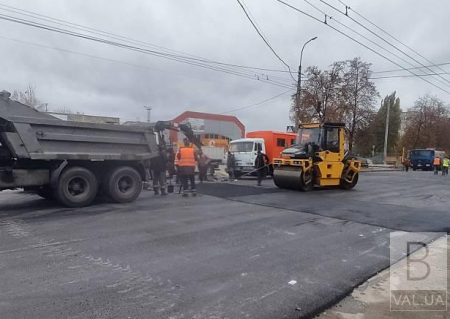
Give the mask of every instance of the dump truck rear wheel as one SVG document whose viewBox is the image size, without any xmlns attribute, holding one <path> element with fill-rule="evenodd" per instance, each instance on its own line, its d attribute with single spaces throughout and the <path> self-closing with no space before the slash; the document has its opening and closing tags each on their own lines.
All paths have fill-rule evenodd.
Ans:
<svg viewBox="0 0 450 319">
<path fill-rule="evenodd" d="M 58 186 L 54 193 L 56 199 L 62 204 L 69 207 L 81 207 L 90 205 L 94 200 L 97 194 L 98 188 L 98 183 L 95 175 L 89 170 L 83 167 L 72 167 L 63 171 L 58 181 Z"/>
<path fill-rule="evenodd" d="M 359 177 L 359 173 L 355 173 L 355 175 L 353 179 L 352 183 L 350 183 L 343 179 L 341 182 L 341 188 L 346 189 L 353 189 L 356 185 L 358 183 Z"/>
<path fill-rule="evenodd" d="M 132 202 L 139 196 L 142 190 L 142 179 L 140 175 L 137 170 L 131 167 L 123 166 L 125 167 L 119 167 L 113 170 L 108 174 L 105 186 L 105 190 L 107 195 L 114 201 L 120 203 Z"/>
</svg>

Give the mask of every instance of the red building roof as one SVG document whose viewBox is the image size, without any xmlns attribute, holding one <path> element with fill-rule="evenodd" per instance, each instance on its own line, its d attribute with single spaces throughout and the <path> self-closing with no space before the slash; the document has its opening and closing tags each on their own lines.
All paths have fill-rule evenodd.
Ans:
<svg viewBox="0 0 450 319">
<path fill-rule="evenodd" d="M 223 115 L 217 114 L 204 113 L 200 112 L 186 111 L 171 121 L 175 123 L 180 123 L 189 118 L 220 121 L 231 122 L 235 123 L 237 127 L 241 130 L 241 137 L 244 138 L 245 136 L 245 127 L 242 122 L 241 122 L 234 116 Z M 177 133 L 172 131 L 171 136 L 173 140 L 177 140 Z"/>
</svg>

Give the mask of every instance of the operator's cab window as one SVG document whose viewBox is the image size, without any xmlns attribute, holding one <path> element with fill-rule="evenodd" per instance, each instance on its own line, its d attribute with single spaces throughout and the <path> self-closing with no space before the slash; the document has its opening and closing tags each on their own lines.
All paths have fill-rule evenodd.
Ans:
<svg viewBox="0 0 450 319">
<path fill-rule="evenodd" d="M 255 143 L 254 148 L 255 152 L 260 151 L 262 151 L 262 144 L 260 143 Z"/>
<path fill-rule="evenodd" d="M 324 130 L 324 144 L 323 146 L 324 150 L 328 150 L 331 152 L 339 152 L 339 147 L 340 143 L 339 138 L 339 128 L 331 127 L 325 127 Z"/>
</svg>

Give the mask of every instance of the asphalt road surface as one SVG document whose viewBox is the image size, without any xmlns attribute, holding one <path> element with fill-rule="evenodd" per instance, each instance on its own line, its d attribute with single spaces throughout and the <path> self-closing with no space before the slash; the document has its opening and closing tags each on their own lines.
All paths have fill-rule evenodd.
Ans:
<svg viewBox="0 0 450 319">
<path fill-rule="evenodd" d="M 205 183 L 200 188 L 200 195 L 196 198 L 182 198 L 178 195 L 157 198 L 147 191 L 134 203 L 125 205 L 101 203 L 82 209 L 67 209 L 33 195 L 17 191 L 0 192 L 0 319 L 23 318 L 45 319 L 58 318 L 163 318 L 177 319 L 296 318 L 312 316 L 343 298 L 357 285 L 389 265 L 389 235 L 392 231 L 417 232 L 448 232 L 450 227 L 450 179 L 425 172 L 380 172 L 363 174 L 356 189 L 350 191 L 334 190 L 315 190 L 307 194 L 276 189 L 268 179 L 261 188 L 254 187 L 255 181 L 249 180 L 232 183 Z M 437 234 L 424 234 L 424 240 L 433 240 Z"/>
</svg>

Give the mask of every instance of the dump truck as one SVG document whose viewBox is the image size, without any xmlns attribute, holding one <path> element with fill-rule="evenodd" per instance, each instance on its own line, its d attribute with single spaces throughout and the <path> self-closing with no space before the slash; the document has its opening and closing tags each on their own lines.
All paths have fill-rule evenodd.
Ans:
<svg viewBox="0 0 450 319">
<path fill-rule="evenodd" d="M 361 168 L 361 162 L 345 152 L 345 123 L 306 123 L 300 125 L 298 132 L 297 140 L 294 146 L 286 149 L 281 153 L 281 157 L 274 160 L 274 184 L 280 188 L 307 191 L 313 190 L 314 186 L 329 187 L 340 187 L 344 189 L 350 189 L 355 187 L 358 181 Z"/>
<path fill-rule="evenodd" d="M 29 191 L 34 191 L 42 197 L 56 200 L 67 207 L 82 207 L 91 204 L 100 192 L 115 202 L 124 203 L 134 201 L 141 193 L 143 181 L 147 180 L 148 162 L 159 154 L 155 133 L 151 128 L 115 125 L 111 124 L 99 124 L 65 121 L 10 99 L 11 94 L 3 90 L 0 94 L 0 190 L 23 188 Z"/>
</svg>

